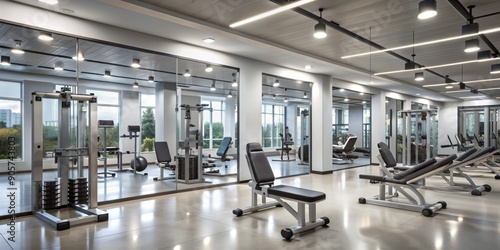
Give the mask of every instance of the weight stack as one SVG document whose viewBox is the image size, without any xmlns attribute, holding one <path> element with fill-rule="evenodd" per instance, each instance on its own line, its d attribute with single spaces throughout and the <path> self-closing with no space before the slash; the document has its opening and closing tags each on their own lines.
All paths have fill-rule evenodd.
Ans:
<svg viewBox="0 0 500 250">
<path fill-rule="evenodd" d="M 88 182 L 87 178 L 83 177 L 79 177 L 81 178 L 72 179 L 68 179 L 68 203 L 73 205 L 80 204 L 88 204 Z"/>
<path fill-rule="evenodd" d="M 43 209 L 51 209 L 56 208 L 60 206 L 60 185 L 58 180 L 53 180 L 55 181 L 44 181 L 43 188 Z"/>
</svg>

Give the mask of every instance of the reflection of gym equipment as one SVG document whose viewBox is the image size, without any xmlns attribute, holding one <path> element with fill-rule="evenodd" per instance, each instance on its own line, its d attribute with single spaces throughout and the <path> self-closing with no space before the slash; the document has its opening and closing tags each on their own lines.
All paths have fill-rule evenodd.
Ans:
<svg viewBox="0 0 500 250">
<path fill-rule="evenodd" d="M 97 98 L 91 95 L 72 94 L 64 91 L 60 93 L 33 92 L 32 97 L 32 163 L 32 213 L 38 218 L 52 225 L 58 230 L 65 230 L 71 226 L 95 221 L 99 222 L 108 220 L 108 213 L 97 209 L 97 172 L 98 151 Z M 58 122 L 59 136 L 58 147 L 55 151 L 55 159 L 58 166 L 58 178 L 53 181 L 43 181 L 43 98 L 48 99 L 58 99 L 60 109 Z M 72 101 L 79 101 L 78 119 L 83 120 L 87 114 L 88 124 L 87 148 L 71 148 L 70 126 L 71 108 Z M 70 159 L 74 159 L 88 156 L 88 179 L 82 175 L 75 179 L 69 179 L 69 169 Z M 68 218 L 59 218 L 57 214 L 64 214 L 62 208 L 77 210 L 78 217 Z M 86 125 L 77 129 L 86 130 Z M 87 107 L 83 107 L 83 103 L 87 103 Z"/>
<path fill-rule="evenodd" d="M 218 176 L 223 176 L 220 174 L 220 170 L 216 169 L 213 169 L 217 166 L 215 164 L 217 160 L 220 160 L 223 164 L 224 162 L 224 166 L 227 170 L 228 167 L 227 162 L 234 158 L 230 157 L 232 156 L 227 156 L 228 149 L 229 149 L 232 144 L 232 137 L 224 137 L 222 140 L 220 145 L 216 153 L 216 156 L 213 157 L 209 155 L 208 164 L 208 168 L 212 168 L 208 171 L 205 171 L 204 174 L 209 175 L 210 175 L 214 174 Z M 230 174 L 225 174 L 228 175 Z"/>
<path fill-rule="evenodd" d="M 341 164 L 348 164 L 348 160 L 352 164 L 357 157 L 359 156 L 351 154 L 355 151 L 356 147 L 355 146 L 357 140 L 357 136 L 350 134 L 349 135 L 346 141 L 343 145 L 332 145 L 333 149 L 332 155 L 334 159 L 339 159 L 343 161 Z"/>
<path fill-rule="evenodd" d="M 105 172 L 100 172 L 97 174 L 102 175 L 100 174 L 104 175 L 104 179 L 105 178 L 109 176 L 113 177 L 117 174 L 116 173 L 108 172 L 107 169 L 107 164 L 108 152 L 112 152 L 111 151 L 119 148 L 114 147 L 108 149 L 107 144 L 107 128 L 113 128 L 114 126 L 114 121 L 112 120 L 99 120 L 98 123 L 98 128 L 102 128 L 103 130 L 103 148 L 101 152 L 102 156 L 102 157 L 98 159 L 103 161 L 104 171 Z"/>
<path fill-rule="evenodd" d="M 402 153 L 403 165 L 411 165 L 433 157 L 433 145 L 431 145 L 431 139 L 436 137 L 432 136 L 438 132 L 431 129 L 431 125 L 437 114 L 437 110 L 426 109 L 428 110 L 421 109 L 423 110 L 409 110 L 397 111 L 402 117 L 402 144 L 403 148 Z M 411 118 L 414 117 L 416 124 L 414 138 L 412 138 L 411 127 Z"/>
<path fill-rule="evenodd" d="M 180 109 L 185 111 L 185 139 L 178 142 L 178 147 L 184 151 L 184 155 L 178 155 L 177 157 L 176 180 L 187 184 L 205 182 L 205 181 L 202 177 L 203 172 L 202 163 L 203 156 L 202 151 L 203 139 L 200 132 L 200 130 L 195 127 L 201 128 L 203 124 L 203 111 L 208 109 L 206 104 L 197 104 L 193 107 L 187 104 L 182 104 Z M 193 110 L 198 112 L 198 126 L 191 124 L 191 111 Z M 190 151 L 192 147 L 198 150 L 198 155 L 191 155 Z"/>
<path fill-rule="evenodd" d="M 317 228 L 318 227 L 327 225 L 330 221 L 327 217 L 323 217 L 316 219 L 316 203 L 326 199 L 325 193 L 307 189 L 284 185 L 273 186 L 275 178 L 268 160 L 260 144 L 258 143 L 250 143 L 246 145 L 247 159 L 252 179 L 249 184 L 252 188 L 252 205 L 245 208 L 240 208 L 233 210 L 233 215 L 240 216 L 246 213 L 257 212 L 264 209 L 280 206 L 284 208 L 297 219 L 297 226 L 282 229 L 281 232 L 282 237 L 288 240 L 296 234 Z M 282 199 L 291 200 L 297 202 L 297 211 Z M 309 204 L 309 216 L 306 217 L 305 210 L 305 204 Z M 278 202 L 266 202 L 266 197 L 275 199 Z M 258 204 L 257 194 L 262 196 L 262 203 Z"/>
<path fill-rule="evenodd" d="M 445 209 L 447 206 L 446 202 L 442 201 L 430 204 L 426 203 L 424 196 L 416 189 L 416 183 L 433 174 L 432 172 L 440 169 L 443 170 L 458 157 L 453 154 L 439 161 L 432 158 L 407 170 L 394 174 L 388 169 L 396 166 L 396 161 L 389 149 L 384 143 L 378 143 L 380 153 L 377 157 L 379 161 L 379 168 L 382 175 L 360 175 L 359 178 L 368 180 L 379 183 L 379 194 L 373 198 L 369 199 L 362 197 L 358 198 L 359 203 L 363 204 L 367 203 L 382 206 L 421 212 L 424 216 L 428 217 L 432 216 L 435 212 L 441 209 Z M 401 202 L 398 193 L 402 194 L 409 202 Z M 412 195 L 408 192 L 411 191 Z"/>
<path fill-rule="evenodd" d="M 146 176 L 149 173 L 138 173 L 143 171 L 147 168 L 148 164 L 147 159 L 142 156 L 138 155 L 137 151 L 139 147 L 137 138 L 141 135 L 137 134 L 140 132 L 140 126 L 138 125 L 130 125 L 129 124 L 128 129 L 129 134 L 128 135 L 124 134 L 119 137 L 121 138 L 125 138 L 134 139 L 134 157 L 131 161 L 130 164 L 130 168 L 132 169 L 122 169 L 122 162 L 123 152 L 120 152 L 119 155 L 118 163 L 119 169 L 118 171 L 123 172 L 131 172 L 135 174 L 142 175 Z M 129 153 L 131 152 L 127 151 L 124 153 Z"/>
<path fill-rule="evenodd" d="M 298 150 L 298 156 L 300 160 L 299 166 L 300 165 L 308 165 L 309 163 L 309 125 L 308 127 L 309 121 L 309 110 L 305 109 L 301 111 L 301 128 L 302 132 L 301 134 L 302 138 L 301 145 Z"/>
<path fill-rule="evenodd" d="M 285 126 L 285 133 L 279 133 L 279 134 L 281 141 L 281 148 L 275 149 L 278 151 L 280 151 L 280 156 L 281 156 L 279 160 L 277 159 L 273 159 L 273 161 L 293 161 L 297 160 L 295 159 L 290 159 L 290 157 L 289 155 L 291 150 L 293 149 L 288 146 L 294 145 L 292 134 L 287 130 L 289 129 L 288 126 Z M 286 160 L 284 158 L 284 154 L 286 154 L 287 158 Z"/>
<path fill-rule="evenodd" d="M 174 175 L 175 175 L 175 171 L 176 167 L 175 164 L 171 165 L 172 160 L 168 145 L 166 141 L 156 141 L 158 142 L 154 142 L 154 144 L 155 152 L 158 164 L 158 167 L 160 167 L 160 177 L 154 177 L 153 180 L 155 181 L 162 180 L 175 179 L 175 176 L 173 176 L 164 177 L 164 170 L 169 170 L 174 171 Z"/>
</svg>

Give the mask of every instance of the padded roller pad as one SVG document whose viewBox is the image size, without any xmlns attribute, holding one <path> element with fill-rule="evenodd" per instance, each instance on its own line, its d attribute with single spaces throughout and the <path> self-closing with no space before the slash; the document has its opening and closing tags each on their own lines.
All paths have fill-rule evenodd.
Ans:
<svg viewBox="0 0 500 250">
<path fill-rule="evenodd" d="M 268 188 L 268 194 L 290 199 L 296 200 L 309 203 L 317 202 L 325 199 L 326 197 L 325 193 L 307 189 L 283 185 L 279 185 Z"/>
</svg>

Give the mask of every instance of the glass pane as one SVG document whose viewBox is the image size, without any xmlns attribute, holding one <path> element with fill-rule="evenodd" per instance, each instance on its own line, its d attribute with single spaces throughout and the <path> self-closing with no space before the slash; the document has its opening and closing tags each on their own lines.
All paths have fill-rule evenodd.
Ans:
<svg viewBox="0 0 500 250">
<path fill-rule="evenodd" d="M 154 151 L 153 146 L 154 148 L 155 134 L 155 109 L 150 107 L 146 108 L 142 108 L 141 111 L 142 116 L 141 119 L 141 150 L 144 151 Z"/>
<path fill-rule="evenodd" d="M 87 92 L 87 94 L 93 93 L 96 97 L 97 95 L 97 100 L 98 104 L 113 105 L 119 105 L 119 92 L 107 91 L 94 90 L 88 89 Z"/>
<path fill-rule="evenodd" d="M 212 108 L 215 110 L 222 110 L 222 101 L 212 101 Z"/>
<path fill-rule="evenodd" d="M 155 95 L 153 94 L 141 94 L 141 106 L 144 107 L 155 107 Z"/>
<path fill-rule="evenodd" d="M 13 82 L 3 81 L 0 80 L 0 89 L 3 91 L 0 91 L 0 97 L 13 98 L 21 98 L 21 83 L 17 82 Z"/>
<path fill-rule="evenodd" d="M 8 159 L 12 158 L 17 159 L 22 158 L 22 130 L 21 126 L 22 122 L 21 117 L 21 101 L 13 101 L 1 100 L 0 105 L 0 159 Z M 13 156 L 11 150 L 9 150 L 9 142 L 13 140 L 9 138 L 14 138 L 16 143 L 14 147 L 15 154 Z"/>
</svg>

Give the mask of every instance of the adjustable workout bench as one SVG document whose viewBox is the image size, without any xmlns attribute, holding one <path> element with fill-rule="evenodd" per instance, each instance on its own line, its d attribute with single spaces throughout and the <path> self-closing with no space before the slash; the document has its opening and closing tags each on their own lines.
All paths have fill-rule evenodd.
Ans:
<svg viewBox="0 0 500 250">
<path fill-rule="evenodd" d="M 379 182 L 379 195 L 374 197 L 373 199 L 367 199 L 363 197 L 359 198 L 358 202 L 362 204 L 366 203 L 384 206 L 388 207 L 404 209 L 414 211 L 421 211 L 422 214 L 427 217 L 432 216 L 437 210 L 448 207 L 445 201 L 441 201 L 431 204 L 426 203 L 422 194 L 415 188 L 413 183 L 415 183 L 423 179 L 436 171 L 442 171 L 456 159 L 456 155 L 453 154 L 441 160 L 437 161 L 430 159 L 407 170 L 394 175 L 391 174 L 384 165 L 384 161 L 382 159 L 382 155 L 388 153 L 383 148 L 379 149 L 382 154 L 378 156 L 384 176 L 368 175 L 359 175 L 360 179 L 366 179 Z M 411 203 L 403 203 L 390 199 L 398 196 L 398 193 L 403 194 Z M 419 199 L 417 200 L 407 192 L 404 189 L 411 191 Z M 387 195 L 386 193 L 386 186 L 390 187 Z M 391 187 L 395 189 L 398 192 L 393 193 Z"/>
<path fill-rule="evenodd" d="M 470 165 L 481 163 L 487 160 L 490 155 L 496 152 L 493 148 L 485 148 L 478 150 L 471 148 L 457 157 L 452 164 L 447 165 L 447 166 L 439 171 L 436 170 L 431 172 L 440 176 L 450 186 L 454 188 L 457 187 L 461 189 L 458 191 L 469 191 L 473 195 L 480 196 L 483 190 L 487 192 L 491 191 L 491 186 L 487 184 L 477 186 L 470 176 L 463 171 L 463 168 Z M 411 166 L 398 166 L 392 154 L 386 144 L 382 142 L 378 144 L 380 150 L 379 160 L 382 164 L 380 169 L 386 174 L 383 167 L 396 170 L 405 171 L 414 168 Z M 422 180 L 421 185 L 417 186 L 426 189 L 437 189 L 441 190 L 443 189 L 425 185 L 425 180 Z M 460 177 L 465 179 L 468 183 L 455 183 L 455 177 Z M 425 161 L 426 162 L 435 160 L 432 158 Z M 418 165 L 424 164 L 422 163 Z"/>
<path fill-rule="evenodd" d="M 273 186 L 275 178 L 268 160 L 263 151 L 262 146 L 258 143 L 249 143 L 246 148 L 247 152 L 247 160 L 250 167 L 250 171 L 253 179 L 248 183 L 252 188 L 252 205 L 245 208 L 240 208 L 233 210 L 233 214 L 240 216 L 246 213 L 257 212 L 264 209 L 278 206 L 282 206 L 296 218 L 298 222 L 296 226 L 289 228 L 285 228 L 281 230 L 282 237 L 288 240 L 294 235 L 321 226 L 325 226 L 331 221 L 326 217 L 322 217 L 316 220 L 316 203 L 326 199 L 326 195 L 324 193 L 312 190 L 290 186 L 282 185 Z M 298 205 L 298 211 L 297 211 L 282 199 L 296 201 Z M 306 222 L 305 209 L 305 204 L 309 204 L 309 215 L 308 222 Z M 262 204 L 258 204 L 257 195 L 262 195 Z M 277 202 L 266 202 L 266 197 L 273 198 Z"/>
</svg>

